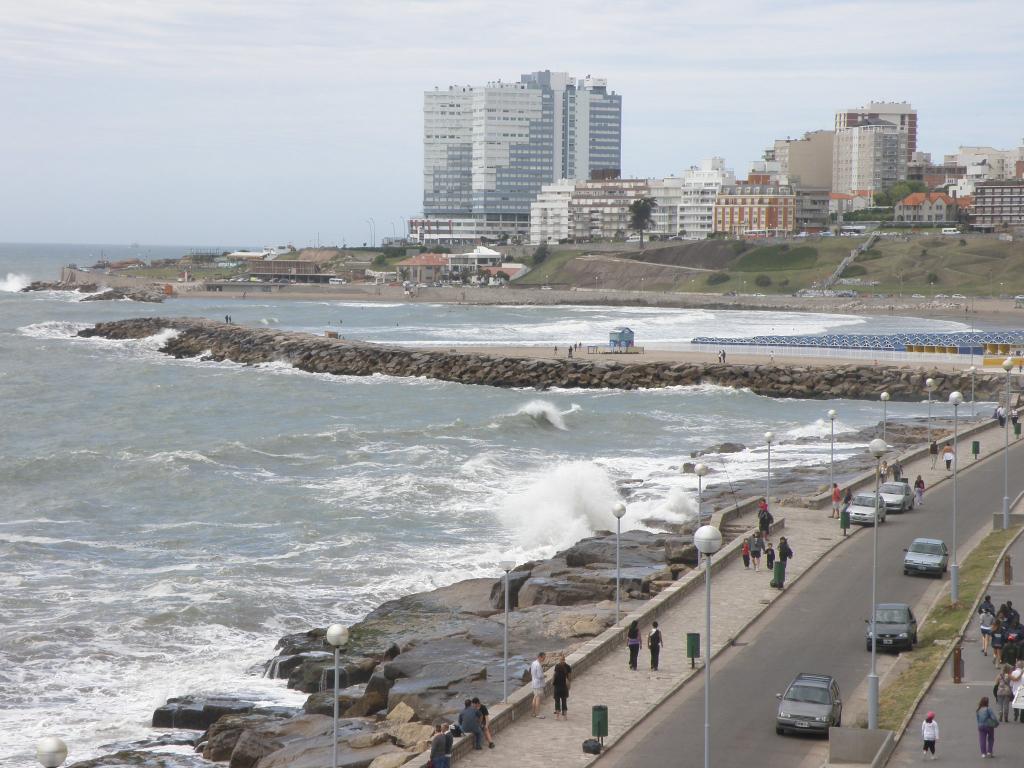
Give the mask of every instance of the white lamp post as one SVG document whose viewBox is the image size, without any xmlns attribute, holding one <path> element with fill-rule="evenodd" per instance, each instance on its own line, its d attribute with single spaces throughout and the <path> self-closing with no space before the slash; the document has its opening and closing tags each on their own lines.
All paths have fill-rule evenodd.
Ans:
<svg viewBox="0 0 1024 768">
<path fill-rule="evenodd" d="M 774 437 L 774 433 L 770 431 L 764 432 L 764 438 L 767 444 L 767 466 L 766 489 L 765 501 L 770 504 L 771 471 L 771 447 Z"/>
<path fill-rule="evenodd" d="M 515 562 L 511 560 L 500 561 L 499 566 L 505 573 L 505 597 L 504 601 L 505 613 L 504 635 L 503 648 L 503 699 L 504 703 L 508 704 L 508 653 L 509 645 L 508 641 L 510 608 L 510 588 L 509 584 L 510 572 L 515 566 Z"/>
<path fill-rule="evenodd" d="M 890 395 L 887 391 L 883 391 L 880 395 L 883 407 L 883 413 L 882 432 L 881 439 L 886 441 L 887 415 L 887 404 L 890 399 Z"/>
<path fill-rule="evenodd" d="M 706 600 L 705 611 L 705 644 L 704 659 L 705 684 L 704 761 L 704 768 L 710 768 L 710 702 L 711 680 L 711 591 L 712 557 L 722 546 L 722 535 L 718 528 L 711 525 L 704 525 L 697 529 L 694 535 L 694 544 L 700 553 L 704 555 L 705 565 Z"/>
<path fill-rule="evenodd" d="M 1008 470 L 1008 443 L 1010 424 L 1010 400 L 1011 372 L 1014 365 L 1013 359 L 1009 357 L 1003 361 L 1002 366 L 1006 374 L 1006 394 L 1004 410 L 1004 431 L 1005 435 L 1004 444 L 1004 495 L 1002 503 L 1002 526 L 1005 531 L 1009 526 Z"/>
<path fill-rule="evenodd" d="M 927 419 L 928 431 L 928 442 L 930 447 L 932 440 L 931 415 L 932 399 L 932 393 L 935 383 L 934 379 L 929 377 L 925 381 L 928 393 L 928 415 Z"/>
<path fill-rule="evenodd" d="M 45 768 L 58 768 L 66 759 L 68 752 L 68 748 L 64 741 L 57 737 L 51 736 L 42 738 L 37 744 L 36 753 L 36 760 Z"/>
<path fill-rule="evenodd" d="M 870 623 L 871 639 L 871 663 L 868 678 L 868 729 L 877 729 L 878 725 L 879 695 L 879 680 L 876 669 L 876 647 L 877 643 L 876 622 L 876 599 L 878 536 L 879 520 L 878 513 L 880 497 L 879 490 L 881 468 L 880 467 L 881 458 L 887 450 L 887 446 L 884 440 L 876 439 L 869 442 L 869 450 L 876 460 L 876 479 L 874 501 L 873 549 L 872 570 L 871 617 Z"/>
<path fill-rule="evenodd" d="M 977 369 L 975 365 L 971 365 L 968 370 L 971 376 L 971 413 L 972 421 L 976 416 L 975 378 Z M 1005 360 L 1003 365 L 1005 370 Z"/>
<path fill-rule="evenodd" d="M 333 767 L 337 768 L 338 762 L 337 746 L 338 742 L 338 731 L 339 709 L 338 699 L 339 683 L 339 662 L 340 648 L 347 644 L 349 637 L 348 629 L 344 625 L 338 624 L 331 624 L 326 631 L 326 640 L 334 649 L 334 680 L 333 703 Z"/>
<path fill-rule="evenodd" d="M 616 601 L 616 618 L 615 622 L 617 626 L 620 619 L 620 546 L 621 520 L 626 511 L 625 503 L 619 502 L 613 507 L 612 511 L 617 520 L 616 529 L 616 587 L 615 591 Z"/>
<path fill-rule="evenodd" d="M 830 474 L 829 493 L 831 494 L 834 489 L 834 438 L 835 420 L 837 416 L 836 410 L 831 409 L 827 412 L 830 422 Z"/>
<path fill-rule="evenodd" d="M 698 479 L 698 488 L 697 509 L 698 525 L 702 523 L 702 485 L 703 477 L 707 475 L 709 471 L 707 464 L 699 463 L 694 466 L 694 471 Z"/>
<path fill-rule="evenodd" d="M 957 557 L 957 537 L 958 487 L 957 483 L 958 475 L 958 408 L 964 398 L 959 391 L 954 391 L 949 396 L 949 403 L 953 406 L 954 412 L 953 474 L 953 505 L 952 562 L 950 566 L 951 592 L 951 600 L 954 605 L 959 602 L 959 586 L 958 573 L 959 569 Z"/>
</svg>

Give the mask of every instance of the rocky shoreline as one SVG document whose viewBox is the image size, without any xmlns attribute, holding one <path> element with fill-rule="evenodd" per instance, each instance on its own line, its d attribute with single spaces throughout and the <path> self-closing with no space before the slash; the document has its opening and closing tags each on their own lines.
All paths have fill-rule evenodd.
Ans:
<svg viewBox="0 0 1024 768">
<path fill-rule="evenodd" d="M 461 383 L 513 388 L 601 388 L 636 389 L 710 384 L 747 389 L 762 396 L 816 399 L 876 399 L 880 391 L 887 390 L 894 401 L 920 401 L 926 378 L 935 379 L 934 397 L 944 400 L 951 391 L 971 388 L 970 374 L 877 365 L 842 364 L 835 367 L 646 362 L 569 359 L 530 359 L 437 350 L 423 351 L 271 329 L 252 328 L 202 319 L 156 317 L 107 322 L 79 332 L 80 336 L 118 339 L 145 338 L 170 328 L 179 331 L 160 350 L 177 358 L 194 358 L 250 364 L 284 361 L 305 372 L 363 376 L 378 374 L 406 377 L 423 377 Z M 998 399 L 1000 387 L 998 377 L 980 376 L 975 383 L 978 399 Z"/>
<path fill-rule="evenodd" d="M 87 294 L 81 301 L 93 301 L 126 300 L 151 303 L 162 303 L 166 295 L 156 287 L 147 285 L 136 288 L 113 287 L 109 288 L 101 287 L 95 283 L 57 282 L 34 281 L 18 291 L 23 293 L 41 291 L 69 291 Z"/>
</svg>

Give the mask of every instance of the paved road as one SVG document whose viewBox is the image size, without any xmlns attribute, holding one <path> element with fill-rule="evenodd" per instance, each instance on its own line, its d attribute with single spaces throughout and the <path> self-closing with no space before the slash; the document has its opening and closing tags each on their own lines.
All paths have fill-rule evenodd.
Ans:
<svg viewBox="0 0 1024 768">
<path fill-rule="evenodd" d="M 870 611 L 872 536 L 867 530 L 829 555 L 760 621 L 737 639 L 738 646 L 722 654 L 713 669 L 712 710 L 712 764 L 717 768 L 761 766 L 820 766 L 826 749 L 821 739 L 777 736 L 774 731 L 775 697 L 798 671 L 833 673 L 846 699 L 846 709 L 863 711 L 863 683 L 869 670 L 869 654 L 865 651 L 864 622 Z M 701 766 L 703 762 L 703 685 L 694 683 L 682 689 L 598 761 L 601 768 L 632 768 L 643 765 Z M 927 578 L 902 576 L 902 550 L 916 536 L 934 536 L 950 542 L 952 530 L 952 481 L 933 487 L 923 508 L 905 515 L 892 515 L 879 529 L 878 600 L 916 604 L 937 581 Z M 978 531 L 991 525 L 991 514 L 1002 508 L 1003 456 L 998 454 L 959 475 L 958 531 L 961 545 Z M 1013 470 L 1024 462 L 1024 441 L 1010 447 L 1010 500 L 1024 488 L 1024 475 Z"/>
</svg>

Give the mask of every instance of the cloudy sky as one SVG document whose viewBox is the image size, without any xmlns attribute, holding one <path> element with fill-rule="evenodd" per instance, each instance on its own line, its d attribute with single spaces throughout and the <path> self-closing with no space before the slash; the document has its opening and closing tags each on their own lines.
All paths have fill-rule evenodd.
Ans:
<svg viewBox="0 0 1024 768">
<path fill-rule="evenodd" d="M 1024 3 L 1019 0 L 848 0 L 617 0 L 486 2 L 479 0 L 244 0 L 0 0 L 0 169 L 0 241 L 243 245 L 363 242 L 371 237 L 367 218 L 375 220 L 377 237 L 391 235 L 422 203 L 422 91 L 447 84 L 477 84 L 542 68 L 603 76 L 624 98 L 623 173 L 633 176 L 668 176 L 712 154 L 723 155 L 741 174 L 772 139 L 832 126 L 834 109 L 879 100 L 910 100 L 919 111 L 919 148 L 940 157 L 963 143 L 1013 147 L 1024 141 L 1024 45 Z"/>
</svg>

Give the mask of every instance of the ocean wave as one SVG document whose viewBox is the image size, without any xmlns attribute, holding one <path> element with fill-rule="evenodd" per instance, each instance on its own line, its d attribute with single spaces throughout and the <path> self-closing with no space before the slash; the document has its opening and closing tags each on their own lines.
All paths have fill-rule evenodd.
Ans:
<svg viewBox="0 0 1024 768">
<path fill-rule="evenodd" d="M 27 275 L 19 273 L 14 273 L 8 272 L 5 279 L 0 280 L 0 291 L 5 292 L 19 292 L 31 283 L 31 278 Z"/>
<path fill-rule="evenodd" d="M 527 416 L 535 423 L 542 426 L 549 426 L 562 431 L 568 430 L 564 417 L 580 411 L 581 407 L 577 404 L 572 404 L 570 408 L 564 411 L 559 410 L 556 405 L 548 401 L 538 399 L 530 401 L 515 412 L 515 416 Z"/>
<path fill-rule="evenodd" d="M 796 439 L 812 437 L 828 438 L 831 433 L 831 427 L 828 419 L 820 418 L 813 422 L 787 430 L 784 434 L 787 438 Z M 835 434 L 838 435 L 844 433 L 856 432 L 857 428 L 843 423 L 837 419 L 834 426 Z"/>
<path fill-rule="evenodd" d="M 22 335 L 34 338 L 57 339 L 65 339 L 76 338 L 79 331 L 92 327 L 91 323 L 86 323 L 66 321 L 46 321 L 17 328 L 17 332 Z"/>
</svg>

